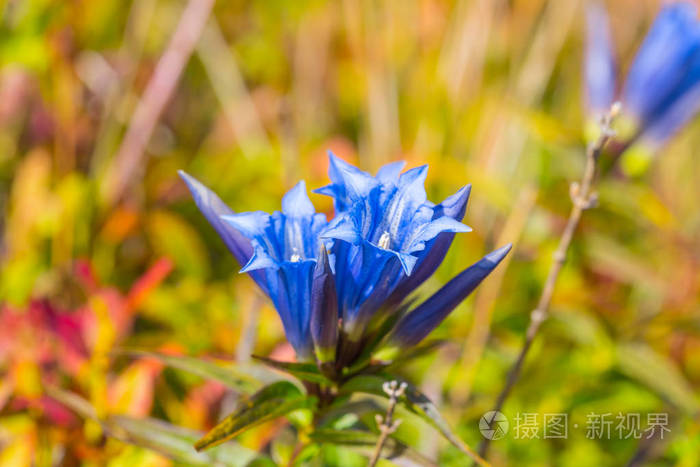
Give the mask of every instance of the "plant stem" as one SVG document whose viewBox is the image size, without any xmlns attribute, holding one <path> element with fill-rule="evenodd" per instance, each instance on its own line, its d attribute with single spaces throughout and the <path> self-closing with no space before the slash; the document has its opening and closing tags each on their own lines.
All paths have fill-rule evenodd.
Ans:
<svg viewBox="0 0 700 467">
<path fill-rule="evenodd" d="M 370 467 L 375 467 L 381 456 L 382 449 L 389 435 L 395 431 L 401 420 L 393 420 L 394 411 L 399 398 L 404 392 L 407 386 L 405 382 L 399 385 L 397 381 L 392 381 L 383 384 L 383 391 L 389 395 L 389 405 L 385 417 L 382 417 L 377 413 L 377 423 L 380 430 L 380 434 L 372 456 L 368 465 Z"/>
<path fill-rule="evenodd" d="M 611 124 L 620 110 L 620 103 L 615 103 L 601 120 L 601 132 L 597 140 L 588 146 L 586 153 L 586 162 L 583 175 L 580 183 L 573 183 L 570 190 L 573 203 L 567 223 L 562 234 L 537 306 L 531 313 L 524 344 L 514 364 L 508 373 L 505 385 L 499 395 L 494 408 L 494 412 L 500 412 L 506 400 L 518 379 L 528 352 L 543 322 L 548 318 L 550 305 L 558 277 L 565 262 L 568 250 L 584 210 L 594 207 L 598 198 L 592 189 L 595 178 L 597 162 L 605 146 L 614 133 L 611 128 Z M 484 458 L 487 453 L 490 440 L 486 437 L 482 442 L 478 453 Z"/>
</svg>

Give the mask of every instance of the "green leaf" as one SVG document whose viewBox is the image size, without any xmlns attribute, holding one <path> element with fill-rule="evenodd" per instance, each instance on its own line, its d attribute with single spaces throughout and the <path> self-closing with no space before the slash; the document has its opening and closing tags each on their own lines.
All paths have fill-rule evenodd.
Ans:
<svg viewBox="0 0 700 467">
<path fill-rule="evenodd" d="M 447 340 L 434 339 L 420 344 L 417 346 L 402 351 L 397 358 L 388 364 L 386 368 L 392 368 L 407 362 L 410 362 L 416 359 L 434 351 L 447 343 Z"/>
<path fill-rule="evenodd" d="M 361 453 L 368 456 L 372 454 L 378 441 L 378 436 L 370 432 L 358 430 L 345 430 L 319 429 L 310 434 L 310 438 L 315 442 L 321 444 L 329 444 L 345 446 L 356 448 Z M 411 461 L 415 464 L 433 466 L 437 464 L 416 451 L 410 448 L 392 437 L 388 437 L 383 444 L 381 457 L 395 460 L 399 458 L 404 458 Z"/>
<path fill-rule="evenodd" d="M 259 457 L 258 453 L 235 443 L 228 443 L 206 452 L 198 452 L 192 449 L 192 445 L 202 434 L 198 432 L 181 428 L 156 419 L 135 419 L 127 417 L 115 416 L 106 420 L 105 425 L 111 428 L 112 432 L 116 427 L 126 433 L 127 442 L 159 452 L 176 461 L 193 465 L 239 466 L 243 467 L 253 460 Z"/>
<path fill-rule="evenodd" d="M 639 381 L 668 400 L 672 404 L 691 414 L 697 414 L 700 408 L 691 386 L 674 364 L 670 360 L 659 354 L 645 344 L 637 343 L 626 343 L 618 346 L 617 351 L 618 363 L 621 371 L 629 377 Z"/>
<path fill-rule="evenodd" d="M 178 427 L 163 421 L 150 418 L 139 419 L 123 416 L 112 416 L 102 419 L 98 417 L 94 408 L 90 403 L 79 395 L 56 387 L 51 386 L 45 388 L 47 395 L 69 408 L 84 418 L 93 420 L 100 424 L 105 433 L 114 438 L 130 444 L 150 449 L 159 453 L 176 462 L 192 465 L 211 466 L 244 466 L 255 459 L 266 459 L 257 453 L 234 443 L 230 443 L 204 453 L 198 453 L 192 449 L 192 445 L 202 434 L 196 431 Z"/>
<path fill-rule="evenodd" d="M 343 395 L 358 392 L 382 396 L 382 397 L 386 397 L 386 395 L 383 391 L 382 384 L 390 379 L 376 375 L 359 375 L 350 379 L 339 388 L 339 394 Z"/>
<path fill-rule="evenodd" d="M 282 416 L 299 409 L 312 409 L 316 403 L 316 398 L 305 396 L 293 383 L 286 381 L 279 381 L 262 389 L 249 398 L 245 398 L 240 401 L 236 410 L 221 422 L 196 443 L 195 447 L 198 451 L 212 447 L 230 439 L 255 426 Z"/>
<path fill-rule="evenodd" d="M 431 401 L 413 385 L 408 384 L 403 397 L 400 401 L 409 411 L 419 416 L 443 435 L 446 439 L 463 453 L 467 455 L 480 464 L 487 465 L 469 446 L 456 436 L 445 420 Z M 351 379 L 340 388 L 340 394 L 348 394 L 359 392 L 387 397 L 382 388 L 382 383 L 396 379 L 386 375 L 360 375 Z"/>
<path fill-rule="evenodd" d="M 351 401 L 345 403 L 334 405 L 325 411 L 318 421 L 318 426 L 332 426 L 337 429 L 346 427 L 338 427 L 338 420 L 346 420 L 349 416 L 352 420 L 356 421 L 359 416 L 368 413 L 382 413 L 386 411 L 386 408 L 381 406 L 375 399 L 366 398 L 361 400 Z"/>
<path fill-rule="evenodd" d="M 253 358 L 271 367 L 288 373 L 303 381 L 305 381 L 322 384 L 331 384 L 331 381 L 323 375 L 315 364 L 311 363 L 283 362 L 260 356 L 252 355 Z"/>
<path fill-rule="evenodd" d="M 246 394 L 251 394 L 261 387 L 262 383 L 254 377 L 239 371 L 231 365 L 227 366 L 223 366 L 210 361 L 198 358 L 186 356 L 179 356 L 167 355 L 148 351 L 125 349 L 121 349 L 114 352 L 135 357 L 143 357 L 152 358 L 157 360 L 168 366 L 197 375 L 203 378 L 217 381 L 238 392 Z"/>
</svg>

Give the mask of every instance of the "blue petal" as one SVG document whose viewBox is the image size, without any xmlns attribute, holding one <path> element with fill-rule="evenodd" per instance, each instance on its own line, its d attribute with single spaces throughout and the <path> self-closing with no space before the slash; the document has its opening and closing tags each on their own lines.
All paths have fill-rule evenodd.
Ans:
<svg viewBox="0 0 700 467">
<path fill-rule="evenodd" d="M 264 235 L 266 230 L 270 225 L 270 215 L 261 211 L 255 211 L 251 212 L 239 213 L 221 216 L 221 219 L 236 229 L 248 238 L 258 237 Z"/>
<path fill-rule="evenodd" d="M 690 2 L 682 1 L 669 4 L 662 9 L 649 31 L 630 69 L 623 91 L 623 107 L 638 119 L 644 128 L 657 116 L 661 115 L 691 84 L 700 78 L 696 73 L 688 77 L 689 64 L 696 60 L 700 51 L 700 30 L 696 16 L 696 7 Z"/>
<path fill-rule="evenodd" d="M 447 232 L 440 234 L 434 239 L 427 243 L 424 251 L 418 254 L 419 259 L 410 276 L 403 279 L 387 301 L 389 305 L 397 305 L 416 289 L 435 272 L 444 259 L 454 238 L 454 234 Z M 443 215 L 451 217 L 458 221 L 463 219 L 471 190 L 470 183 L 445 200 L 434 208 L 433 215 L 438 217 Z"/>
<path fill-rule="evenodd" d="M 265 254 L 259 254 L 255 253 L 251 258 L 249 262 L 238 272 L 243 273 L 250 273 L 248 272 L 269 268 L 276 269 L 279 267 L 279 263 L 269 256 Z"/>
<path fill-rule="evenodd" d="M 642 139 L 652 150 L 656 150 L 662 145 L 682 127 L 700 112 L 700 84 L 697 84 L 687 92 L 674 104 L 665 112 L 654 120 L 643 134 Z"/>
<path fill-rule="evenodd" d="M 340 215 L 331 221 L 321 234 L 321 238 L 328 239 L 342 240 L 355 245 L 361 241 L 361 237 L 351 217 L 344 215 Z"/>
<path fill-rule="evenodd" d="M 414 251 L 415 245 L 424 243 L 434 238 L 439 234 L 443 232 L 457 233 L 458 232 L 469 232 L 473 230 L 470 227 L 465 225 L 449 216 L 443 216 L 424 225 L 415 233 L 409 247 L 409 251 Z"/>
<path fill-rule="evenodd" d="M 393 332 L 391 339 L 403 347 L 415 346 L 443 321 L 455 307 L 467 297 L 496 267 L 511 249 L 512 245 L 509 244 L 489 254 L 454 278 L 437 292 L 416 308 L 411 311 L 398 322 Z"/>
<path fill-rule="evenodd" d="M 313 277 L 311 297 L 310 328 L 315 347 L 317 357 L 321 362 L 333 360 L 338 336 L 338 300 L 333 276 L 327 251 L 325 248 L 321 248 L 321 254 L 316 264 Z"/>
<path fill-rule="evenodd" d="M 462 221 L 465 214 L 467 204 L 471 190 L 471 184 L 468 184 L 446 199 L 434 208 L 434 219 L 443 216 L 448 216 L 453 218 L 458 221 Z"/>
<path fill-rule="evenodd" d="M 390 183 L 395 181 L 405 166 L 405 161 L 399 161 L 387 164 L 380 168 L 377 173 L 376 178 L 382 183 Z"/>
<path fill-rule="evenodd" d="M 348 245 L 339 258 L 344 259 L 345 268 L 340 268 L 336 276 L 336 284 L 338 288 L 342 309 L 343 327 L 351 339 L 358 339 L 372 316 L 383 304 L 401 278 L 402 265 L 396 252 L 379 248 L 369 242 L 364 241 L 357 245 Z"/>
<path fill-rule="evenodd" d="M 311 285 L 315 261 L 304 261 L 296 263 L 285 263 L 278 270 L 265 269 L 271 289 L 271 298 L 282 321 L 287 339 L 295 350 L 298 359 L 303 360 L 312 358 L 313 352 L 313 343 L 310 331 Z"/>
<path fill-rule="evenodd" d="M 422 166 L 410 170 L 402 174 L 396 190 L 383 208 L 381 219 L 375 229 L 372 241 L 377 244 L 386 232 L 390 237 L 392 245 L 398 244 L 403 245 L 407 227 L 412 221 L 416 212 L 427 200 L 424 186 L 424 182 L 427 175 L 427 166 Z M 396 250 L 400 248 L 391 247 Z"/>
<path fill-rule="evenodd" d="M 413 269 L 418 259 L 415 255 L 400 253 L 396 253 L 396 257 L 397 256 L 401 264 L 403 270 L 406 275 L 410 276 Z"/>
<path fill-rule="evenodd" d="M 333 184 L 333 195 L 336 201 L 343 206 L 343 210 L 349 206 L 352 200 L 366 195 L 379 184 L 372 176 L 367 173 L 362 171 L 339 158 L 329 151 L 329 176 Z M 329 194 L 326 188 L 321 194 Z"/>
<path fill-rule="evenodd" d="M 282 211 L 286 216 L 293 217 L 311 217 L 316 213 L 315 209 L 308 196 L 306 190 L 306 186 L 304 181 L 301 181 L 286 193 L 282 200 Z"/>
<path fill-rule="evenodd" d="M 615 100 L 616 76 L 616 70 L 608 18 L 604 8 L 597 2 L 589 5 L 586 12 L 587 26 L 586 31 L 585 78 L 587 103 L 590 111 L 597 115 L 601 115 L 608 110 Z"/>
<path fill-rule="evenodd" d="M 234 214 L 234 212 L 224 204 L 218 196 L 194 178 L 183 171 L 178 171 L 179 175 L 187 185 L 194 199 L 197 206 L 210 224 L 216 231 L 222 239 L 231 253 L 241 265 L 247 265 L 253 254 L 253 248 L 250 241 L 235 229 L 230 227 L 226 222 L 222 221 L 221 216 Z M 267 292 L 267 287 L 265 278 L 263 274 L 254 272 L 250 274 L 251 277 L 266 294 Z"/>
</svg>

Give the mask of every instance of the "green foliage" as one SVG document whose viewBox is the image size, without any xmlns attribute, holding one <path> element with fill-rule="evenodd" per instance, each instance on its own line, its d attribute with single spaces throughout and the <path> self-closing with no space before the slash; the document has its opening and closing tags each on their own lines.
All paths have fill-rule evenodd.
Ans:
<svg viewBox="0 0 700 467">
<path fill-rule="evenodd" d="M 316 402 L 315 397 L 307 397 L 292 383 L 285 381 L 281 381 L 267 386 L 254 394 L 249 398 L 245 398 L 240 401 L 236 410 L 193 445 L 198 451 L 215 446 L 236 436 L 252 427 L 301 409 L 312 409 Z"/>
<path fill-rule="evenodd" d="M 386 454 L 418 453 L 434 464 L 462 467 L 467 459 L 460 444 L 476 447 L 482 439 L 478 420 L 491 408 L 522 343 L 570 205 L 569 183 L 580 175 L 584 146 L 598 127 L 586 117 L 581 98 L 582 2 L 411 0 L 403 2 L 249 1 L 216 2 L 210 23 L 166 101 L 124 195 L 111 205 L 100 198 L 136 109 L 188 2 L 180 0 L 97 1 L 17 0 L 0 3 L 0 465 L 49 465 L 60 455 L 66 465 L 288 465 L 296 452 L 297 465 L 363 467 L 378 433 L 374 415 L 385 413 L 388 403 L 380 385 L 389 377 L 413 383 L 396 408 L 403 425 L 390 438 Z M 700 390 L 700 157 L 700 127 L 696 121 L 652 157 L 643 146 L 630 148 L 620 160 L 604 153 L 598 186 L 599 207 L 585 212 L 553 297 L 551 314 L 524 364 L 522 377 L 504 408 L 512 431 L 490 445 L 492 465 L 619 466 L 641 452 L 649 465 L 699 465 L 698 395 Z M 280 196 L 302 177 L 310 187 L 327 184 L 325 151 L 329 149 L 371 172 L 391 160 L 406 159 L 411 166 L 429 163 L 428 199 L 440 200 L 468 182 L 474 185 L 465 221 L 475 232 L 458 236 L 442 266 L 414 297 L 418 303 L 491 247 L 513 241 L 514 250 L 500 277 L 490 277 L 473 298 L 460 305 L 432 337 L 446 345 L 422 347 L 381 362 L 367 352 L 359 368 L 373 374 L 354 377 L 350 371 L 340 393 L 315 366 L 293 362 L 276 312 L 244 274 L 195 206 L 175 171 L 184 168 L 216 191 L 236 211 L 279 209 Z M 648 445 L 636 438 L 587 439 L 587 414 L 612 413 L 668 413 L 670 433 Z M 619 52 L 633 52 L 655 9 L 637 2 L 608 2 Z M 516 439 L 515 418 L 524 413 L 568 413 L 569 439 Z M 192 445 L 231 413 L 215 440 L 234 439 L 197 453 Z M 241 405 L 273 383 L 288 390 L 247 409 Z M 313 193 L 313 203 L 330 215 L 333 202 Z M 49 314 L 36 316 L 36 304 L 50 304 Z M 71 324 L 58 330 L 56 315 Z M 314 403 L 308 388 L 325 396 Z M 170 267 L 152 270 L 163 259 Z"/>
</svg>

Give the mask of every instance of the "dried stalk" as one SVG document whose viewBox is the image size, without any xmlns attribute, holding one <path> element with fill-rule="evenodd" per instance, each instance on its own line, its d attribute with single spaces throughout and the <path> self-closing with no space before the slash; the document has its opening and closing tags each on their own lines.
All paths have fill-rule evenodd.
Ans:
<svg viewBox="0 0 700 467">
<path fill-rule="evenodd" d="M 597 162 L 602 151 L 609 140 L 614 135 L 611 125 L 614 119 L 620 110 L 620 104 L 616 102 L 602 119 L 600 136 L 588 148 L 586 152 L 586 162 L 583 175 L 580 183 L 572 183 L 570 193 L 573 203 L 566 226 L 561 237 L 540 298 L 536 308 L 531 312 L 529 325 L 527 329 L 525 341 L 515 363 L 508 374 L 505 386 L 499 395 L 493 413 L 499 412 L 517 381 L 527 354 L 543 322 L 548 318 L 550 305 L 558 277 L 565 262 L 568 250 L 584 210 L 594 207 L 597 202 L 597 195 L 592 189 L 595 178 Z M 484 439 L 479 450 L 480 456 L 485 457 L 489 446 L 489 439 Z"/>
<path fill-rule="evenodd" d="M 157 64 L 154 72 L 135 110 L 124 138 L 108 171 L 102 194 L 105 202 L 108 206 L 118 201 L 129 186 L 139 179 L 140 172 L 145 164 L 145 150 L 165 106 L 169 100 L 190 57 L 200 37 L 214 5 L 214 0 L 190 0 L 183 12 L 181 18 L 165 51 Z"/>
</svg>

